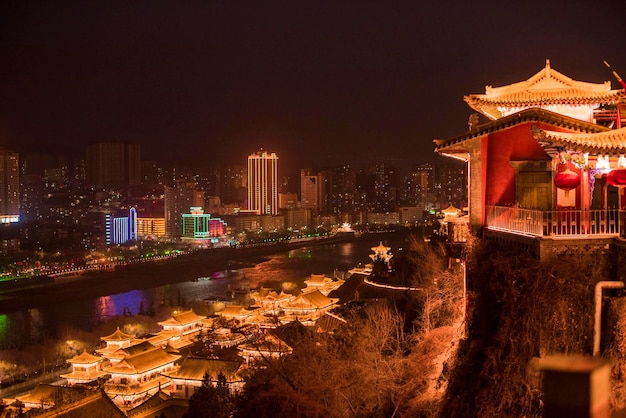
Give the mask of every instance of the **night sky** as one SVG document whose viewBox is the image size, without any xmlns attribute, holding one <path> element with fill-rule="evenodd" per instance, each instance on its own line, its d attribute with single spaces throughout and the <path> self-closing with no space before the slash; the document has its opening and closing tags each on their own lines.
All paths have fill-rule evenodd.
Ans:
<svg viewBox="0 0 626 418">
<path fill-rule="evenodd" d="M 99 141 L 141 142 L 144 158 L 196 165 L 245 162 L 247 155 L 261 148 L 278 153 L 284 168 L 317 167 L 340 161 L 373 161 L 397 157 L 410 164 L 433 158 L 433 140 L 463 133 L 472 110 L 463 102 L 463 95 L 484 92 L 485 85 L 498 86 L 524 80 L 543 68 L 548 57 L 553 68 L 577 80 L 617 84 L 603 60 L 626 78 L 626 10 L 623 1 L 459 2 L 284 1 L 22 1 L 1 2 L 0 11 L 0 145 L 24 153 L 46 151 L 82 154 L 84 144 Z"/>
</svg>

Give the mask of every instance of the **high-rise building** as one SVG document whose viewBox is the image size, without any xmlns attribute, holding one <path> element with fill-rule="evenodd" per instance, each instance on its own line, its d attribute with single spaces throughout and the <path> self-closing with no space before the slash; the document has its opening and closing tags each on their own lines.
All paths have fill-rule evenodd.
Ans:
<svg viewBox="0 0 626 418">
<path fill-rule="evenodd" d="M 93 186 L 100 188 L 119 188 L 131 186 L 139 186 L 141 183 L 141 164 L 140 145 L 128 143 L 95 143 L 87 146 L 86 151 L 87 181 Z"/>
<path fill-rule="evenodd" d="M 467 204 L 467 169 L 466 165 L 455 162 L 449 162 L 451 163 L 438 165 L 435 168 L 435 177 L 434 181 L 436 198 L 440 207 L 446 207 L 450 204 L 463 209 Z"/>
<path fill-rule="evenodd" d="M 278 202 L 278 156 L 274 153 L 268 153 L 264 151 L 260 151 L 250 155 L 248 158 L 248 210 L 258 211 L 259 214 L 277 215 L 279 207 Z"/>
<path fill-rule="evenodd" d="M 425 207 L 432 206 L 434 203 L 434 173 L 433 166 L 429 163 L 424 163 L 412 167 L 407 186 L 406 195 L 406 201 L 412 205 L 417 205 Z"/>
<path fill-rule="evenodd" d="M 246 168 L 242 165 L 234 165 L 222 167 L 216 173 L 216 187 L 214 191 L 208 190 L 221 198 L 222 203 L 229 204 L 235 203 L 240 205 L 245 201 L 247 196 L 246 175 Z"/>
<path fill-rule="evenodd" d="M 310 209 L 316 212 L 320 210 L 321 190 L 321 180 L 319 175 L 312 174 L 311 170 L 305 169 L 301 169 L 301 186 L 300 190 L 301 194 L 300 199 L 302 208 Z"/>
<path fill-rule="evenodd" d="M 179 238 L 183 235 L 182 222 L 182 215 L 188 212 L 189 208 L 194 206 L 196 196 L 195 183 L 180 181 L 173 187 L 164 187 L 164 210 L 166 230 L 166 235 L 171 238 Z"/>
<path fill-rule="evenodd" d="M 19 155 L 17 153 L 0 148 L 0 223 L 9 223 L 18 222 L 20 217 L 19 186 Z"/>
</svg>

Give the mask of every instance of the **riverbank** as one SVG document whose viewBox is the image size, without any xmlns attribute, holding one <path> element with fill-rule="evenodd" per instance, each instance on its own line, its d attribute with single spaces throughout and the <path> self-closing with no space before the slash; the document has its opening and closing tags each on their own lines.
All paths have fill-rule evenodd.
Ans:
<svg viewBox="0 0 626 418">
<path fill-rule="evenodd" d="M 127 265 L 113 271 L 89 272 L 74 276 L 63 276 L 51 281 L 0 290 L 0 313 L 28 309 L 39 306 L 69 302 L 79 299 L 102 296 L 193 280 L 198 278 L 211 276 L 214 272 L 228 270 L 229 262 L 260 263 L 271 255 L 295 249 L 321 245 L 337 244 L 365 240 L 385 240 L 402 232 L 392 232 L 366 234 L 356 237 L 345 236 L 304 242 L 285 243 L 249 248 L 223 248 L 197 251 L 169 259 Z"/>
</svg>

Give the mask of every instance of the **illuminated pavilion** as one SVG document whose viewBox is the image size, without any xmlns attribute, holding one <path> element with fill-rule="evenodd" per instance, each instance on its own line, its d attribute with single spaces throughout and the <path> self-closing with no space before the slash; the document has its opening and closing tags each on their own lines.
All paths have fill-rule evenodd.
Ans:
<svg viewBox="0 0 626 418">
<path fill-rule="evenodd" d="M 473 233 L 482 232 L 483 237 L 514 242 L 531 249 L 538 258 L 546 259 L 565 250 L 601 250 L 614 243 L 616 237 L 625 236 L 623 187 L 626 183 L 626 129 L 621 127 L 626 111 L 624 89 L 611 89 L 611 82 L 595 83 L 577 81 L 553 69 L 547 60 L 545 67 L 526 80 L 501 87 L 487 86 L 484 94 L 474 94 L 464 97 L 467 104 L 489 120 L 481 124 L 476 114 L 471 117 L 468 131 L 452 138 L 435 140 L 435 151 L 442 155 L 465 161 L 468 166 L 469 211 L 468 222 Z"/>
<path fill-rule="evenodd" d="M 72 372 L 65 374 L 61 374 L 60 377 L 67 379 L 68 385 L 83 384 L 95 381 L 99 378 L 103 378 L 109 375 L 101 369 L 104 358 L 92 355 L 84 351 L 81 354 L 67 360 L 72 365 Z"/>
</svg>

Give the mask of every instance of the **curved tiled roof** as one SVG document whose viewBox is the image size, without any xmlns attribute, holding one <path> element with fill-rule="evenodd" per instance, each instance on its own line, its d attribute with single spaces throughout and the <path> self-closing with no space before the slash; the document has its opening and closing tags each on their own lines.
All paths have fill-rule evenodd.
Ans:
<svg viewBox="0 0 626 418">
<path fill-rule="evenodd" d="M 536 127 L 532 127 L 534 137 L 542 142 L 552 146 L 561 146 L 575 151 L 586 152 L 593 154 L 626 154 L 626 127 L 619 129 L 593 133 L 569 133 L 550 131 Z"/>
<path fill-rule="evenodd" d="M 306 293 L 303 293 L 298 296 L 292 301 L 285 303 L 282 307 L 285 309 L 297 309 L 301 308 L 308 309 L 318 309 L 322 308 L 327 307 L 338 301 L 338 299 L 333 299 L 328 297 L 323 294 L 318 290 L 314 290 Z"/>
<path fill-rule="evenodd" d="M 616 104 L 625 98 L 623 89 L 612 90 L 610 80 L 603 83 L 591 83 L 574 80 L 551 68 L 548 59 L 545 67 L 527 80 L 500 87 L 486 86 L 486 94 L 473 94 L 463 97 L 469 106 L 492 119 L 496 119 L 503 116 L 502 112 L 497 108 L 501 107 L 510 108 L 523 108 L 565 104 L 570 105 L 597 105 Z"/>
<path fill-rule="evenodd" d="M 131 340 L 136 337 L 135 336 L 130 334 L 127 334 L 121 331 L 118 327 L 114 333 L 110 335 L 101 338 L 102 341 L 124 341 Z"/>
<path fill-rule="evenodd" d="M 173 315 L 165 321 L 159 322 L 160 325 L 165 325 L 178 326 L 185 325 L 196 322 L 200 321 L 206 317 L 195 314 L 191 309 L 187 311 L 183 312 Z"/>
<path fill-rule="evenodd" d="M 474 129 L 468 131 L 461 135 L 446 139 L 434 139 L 435 151 L 444 154 L 448 154 L 462 151 L 467 152 L 464 145 L 466 141 L 489 134 L 495 133 L 520 124 L 530 122 L 546 123 L 550 125 L 580 132 L 593 133 L 611 131 L 607 127 L 583 121 L 543 109 L 537 108 L 530 108 L 508 116 L 479 125 Z"/>
<path fill-rule="evenodd" d="M 88 353 L 84 350 L 81 354 L 67 360 L 69 363 L 86 364 L 95 363 L 103 360 L 103 358 L 98 356 L 92 355 Z"/>
<path fill-rule="evenodd" d="M 183 362 L 180 367 L 175 370 L 162 373 L 165 376 L 178 379 L 203 381 L 205 372 L 209 374 L 210 380 L 216 381 L 220 372 L 224 374 L 228 382 L 239 382 L 243 380 L 237 373 L 240 366 L 240 362 L 214 359 L 192 358 L 187 357 Z"/>
<path fill-rule="evenodd" d="M 180 356 L 171 354 L 162 349 L 158 348 L 152 350 L 146 351 L 127 358 L 113 366 L 104 369 L 106 372 L 122 374 L 132 374 L 143 373 L 162 366 L 168 363 L 172 363 L 180 358 Z"/>
</svg>

